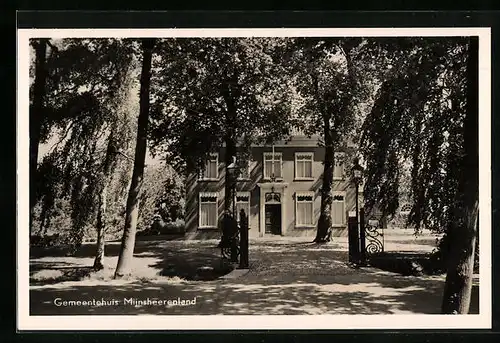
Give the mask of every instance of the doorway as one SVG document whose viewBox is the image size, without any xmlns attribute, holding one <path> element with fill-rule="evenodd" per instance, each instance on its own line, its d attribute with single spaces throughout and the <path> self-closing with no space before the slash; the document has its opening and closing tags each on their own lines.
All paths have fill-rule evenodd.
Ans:
<svg viewBox="0 0 500 343">
<path fill-rule="evenodd" d="M 281 204 L 265 204 L 265 234 L 282 235 L 281 228 Z"/>
</svg>

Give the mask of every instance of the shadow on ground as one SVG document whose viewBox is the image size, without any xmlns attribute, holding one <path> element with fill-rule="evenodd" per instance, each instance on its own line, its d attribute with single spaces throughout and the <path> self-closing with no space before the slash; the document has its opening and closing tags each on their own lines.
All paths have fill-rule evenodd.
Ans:
<svg viewBox="0 0 500 343">
<path fill-rule="evenodd" d="M 94 257 L 96 252 L 96 243 L 83 243 L 75 252 L 68 246 L 54 246 L 46 247 L 34 246 L 30 247 L 30 259 L 45 257 L 65 257 L 88 258 Z M 134 253 L 139 253 L 147 251 L 154 252 L 155 248 L 162 244 L 163 242 L 174 241 L 183 241 L 183 236 L 177 235 L 165 235 L 161 236 L 155 236 L 137 237 L 136 240 L 137 244 Z M 106 241 L 106 256 L 119 256 L 120 248 L 121 241 L 118 240 Z"/>
<path fill-rule="evenodd" d="M 218 314 L 263 315 L 286 314 L 376 314 L 409 313 L 438 314 L 440 309 L 444 278 L 440 276 L 404 276 L 370 267 L 355 269 L 347 265 L 347 252 L 334 243 L 319 245 L 307 242 L 295 242 L 254 240 L 250 245 L 250 272 L 236 279 L 220 279 L 216 273 L 206 278 L 193 277 L 202 268 L 217 268 L 220 264 L 220 253 L 216 246 L 217 241 L 194 241 L 138 242 L 135 254 L 137 263 L 154 270 L 159 277 L 148 280 L 132 280 L 125 282 L 114 280 L 98 283 L 72 282 L 33 284 L 30 291 L 30 309 L 32 315 L 75 314 Z M 57 297 L 66 300 L 116 300 L 117 306 L 55 306 L 54 301 Z M 148 301 L 147 298 L 169 300 L 196 299 L 196 303 L 188 306 L 176 306 L 145 304 L 135 307 L 133 299 Z M 474 286 L 470 313 L 478 313 L 478 287 L 477 282 Z M 42 268 L 43 259 L 33 260 L 33 268 Z M 178 276 L 176 283 L 171 281 Z"/>
<path fill-rule="evenodd" d="M 194 244 L 190 241 L 174 240 L 169 241 L 157 240 L 137 240 L 134 252 L 134 260 L 132 270 L 133 274 L 143 279 L 162 277 L 177 277 L 186 280 L 213 280 L 228 273 L 233 270 L 233 266 L 227 263 L 222 263 L 216 240 L 198 242 Z M 112 270 L 116 265 L 120 247 L 120 242 L 107 242 L 105 252 L 105 271 L 95 273 L 92 268 L 95 249 L 95 244 L 85 244 L 75 253 L 68 257 L 64 251 L 51 248 L 45 249 L 37 249 L 30 259 L 30 285 L 37 285 L 51 284 L 69 281 L 80 281 L 86 278 L 96 276 L 101 279 L 111 278 Z"/>
</svg>

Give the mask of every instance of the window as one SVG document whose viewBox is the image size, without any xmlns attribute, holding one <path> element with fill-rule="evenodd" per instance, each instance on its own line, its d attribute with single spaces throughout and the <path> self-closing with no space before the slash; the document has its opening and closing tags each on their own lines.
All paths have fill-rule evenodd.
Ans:
<svg viewBox="0 0 500 343">
<path fill-rule="evenodd" d="M 296 195 L 296 227 L 305 226 L 314 226 L 314 192 L 305 192 L 301 193 L 297 192 Z"/>
<path fill-rule="evenodd" d="M 274 176 L 278 179 L 282 178 L 282 154 L 280 153 L 274 153 L 274 157 L 272 153 L 264 153 L 264 178 L 269 180 L 274 172 Z"/>
<path fill-rule="evenodd" d="M 314 153 L 295 153 L 295 179 L 303 179 L 308 180 L 312 179 L 312 169 L 313 159 Z"/>
<path fill-rule="evenodd" d="M 242 162 L 242 166 L 240 166 L 240 168 L 238 178 L 240 180 L 249 180 L 250 178 L 250 162 L 248 161 L 244 162 Z"/>
<path fill-rule="evenodd" d="M 199 193 L 199 228 L 217 228 L 217 218 L 218 220 L 217 211 L 217 193 Z"/>
<path fill-rule="evenodd" d="M 250 192 L 237 192 L 235 202 L 235 206 L 237 214 L 237 219 L 239 224 L 240 220 L 240 212 L 243 208 L 248 219 L 250 212 Z"/>
<path fill-rule="evenodd" d="M 335 161 L 334 170 L 334 180 L 340 180 L 344 179 L 344 173 L 345 157 L 345 153 L 341 152 L 336 152 L 334 157 Z"/>
<path fill-rule="evenodd" d="M 332 211 L 332 224 L 338 226 L 345 225 L 345 215 L 346 217 L 345 210 L 345 194 L 341 192 L 336 192 L 333 194 Z"/>
<path fill-rule="evenodd" d="M 218 155 L 219 154 L 215 153 L 210 155 L 208 160 L 205 162 L 205 166 L 200 176 L 200 180 L 218 180 L 219 175 L 218 174 Z"/>
<path fill-rule="evenodd" d="M 400 214 L 406 216 L 408 216 L 410 214 L 411 210 L 411 205 L 409 204 L 405 204 L 401 207 L 400 212 Z"/>
</svg>

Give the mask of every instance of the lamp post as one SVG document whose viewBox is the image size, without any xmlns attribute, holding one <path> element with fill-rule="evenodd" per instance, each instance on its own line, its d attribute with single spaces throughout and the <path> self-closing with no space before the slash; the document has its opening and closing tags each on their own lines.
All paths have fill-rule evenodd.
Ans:
<svg viewBox="0 0 500 343">
<path fill-rule="evenodd" d="M 236 158 L 237 157 L 233 156 L 233 161 L 227 168 L 228 171 L 230 175 L 231 184 L 232 206 L 232 215 L 234 219 L 236 214 L 235 211 L 235 207 L 236 187 L 236 182 L 237 174 L 236 176 L 237 164 Z"/>
<path fill-rule="evenodd" d="M 364 243 L 363 234 L 362 230 L 360 226 L 359 205 L 359 185 L 362 180 L 363 169 L 359 163 L 359 158 L 356 157 L 354 160 L 354 165 L 352 169 L 352 178 L 355 185 L 355 201 L 356 223 L 356 227 L 357 249 L 358 256 L 356 256 L 356 262 L 359 263 L 363 260 L 364 252 Z"/>
</svg>

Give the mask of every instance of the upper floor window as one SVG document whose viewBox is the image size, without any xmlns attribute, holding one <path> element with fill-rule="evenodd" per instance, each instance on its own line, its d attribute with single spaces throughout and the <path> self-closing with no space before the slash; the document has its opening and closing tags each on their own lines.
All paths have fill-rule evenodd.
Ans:
<svg viewBox="0 0 500 343">
<path fill-rule="evenodd" d="M 216 153 L 212 153 L 209 157 L 205 163 L 203 171 L 200 174 L 200 180 L 218 180 L 219 177 L 218 172 L 218 154 Z"/>
<path fill-rule="evenodd" d="M 334 171 L 333 176 L 334 180 L 343 180 L 344 178 L 345 172 L 344 168 L 345 164 L 345 153 L 341 152 L 337 152 L 335 153 L 334 162 Z"/>
<path fill-rule="evenodd" d="M 274 175 L 275 178 L 280 179 L 282 178 L 282 154 L 280 153 L 274 153 L 274 157 L 272 153 L 267 152 L 265 153 L 264 154 L 264 161 L 263 165 L 264 173 L 264 178 L 266 179 L 270 179 Z"/>
<path fill-rule="evenodd" d="M 314 154 L 309 152 L 302 152 L 300 153 L 295 153 L 295 179 L 301 179 L 305 180 L 312 179 L 312 167 Z"/>
<path fill-rule="evenodd" d="M 246 162 L 241 162 L 241 165 L 239 170 L 238 179 L 241 180 L 246 180 L 250 179 L 250 161 L 244 161 Z"/>
</svg>

